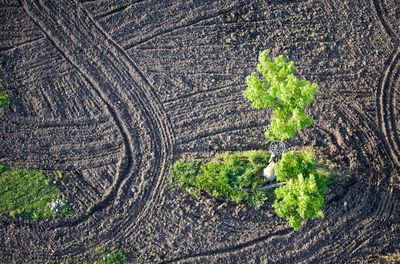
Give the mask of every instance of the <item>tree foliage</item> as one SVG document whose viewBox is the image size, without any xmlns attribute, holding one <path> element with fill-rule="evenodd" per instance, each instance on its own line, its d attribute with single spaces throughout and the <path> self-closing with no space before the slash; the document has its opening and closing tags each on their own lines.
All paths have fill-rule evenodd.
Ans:
<svg viewBox="0 0 400 264">
<path fill-rule="evenodd" d="M 301 130 L 313 124 L 313 120 L 305 111 L 305 107 L 313 102 L 315 94 L 317 90 L 317 84 L 296 77 L 296 68 L 293 61 L 288 61 L 281 55 L 271 59 L 269 49 L 260 53 L 257 66 L 257 72 L 252 72 L 246 79 L 247 88 L 243 93 L 244 97 L 248 99 L 256 109 L 264 109 L 272 106 L 273 112 L 273 117 L 265 135 L 268 140 L 274 140 L 279 139 L 283 141 L 294 136 Z"/>
</svg>

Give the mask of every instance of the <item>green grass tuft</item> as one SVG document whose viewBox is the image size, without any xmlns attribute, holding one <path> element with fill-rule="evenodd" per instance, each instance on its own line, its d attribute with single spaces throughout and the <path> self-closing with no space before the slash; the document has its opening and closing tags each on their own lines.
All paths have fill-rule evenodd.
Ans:
<svg viewBox="0 0 400 264">
<path fill-rule="evenodd" d="M 6 85 L 6 83 L 2 80 L 0 78 L 0 107 L 9 107 L 11 104 L 11 99 L 9 95 L 4 89 Z"/>
<path fill-rule="evenodd" d="M 2 165 L 0 165 L 0 212 L 8 212 L 13 217 L 21 217 L 27 219 L 40 219 L 51 218 L 59 216 L 66 216 L 71 214 L 71 213 L 67 205 L 63 206 L 57 213 L 52 211 L 50 207 L 50 203 L 62 198 L 62 195 L 55 185 L 45 176 L 43 172 L 35 170 L 31 171 L 26 169 L 12 168 Z"/>
<path fill-rule="evenodd" d="M 111 253 L 107 252 L 106 250 L 102 250 L 99 252 L 100 254 L 99 258 L 92 263 L 95 264 L 120 264 L 127 263 L 128 259 L 127 253 L 123 250 L 121 249 Z"/>
<path fill-rule="evenodd" d="M 243 152 L 229 153 L 220 154 L 210 161 L 204 162 L 199 160 L 189 161 L 178 160 L 174 163 L 170 179 L 171 184 L 176 188 L 185 190 L 197 196 L 202 191 L 216 197 L 225 197 L 236 203 L 246 203 L 258 207 L 262 205 L 267 199 L 267 193 L 256 189 L 265 184 L 262 174 L 262 169 L 268 165 L 270 153 L 266 151 L 247 151 Z"/>
</svg>

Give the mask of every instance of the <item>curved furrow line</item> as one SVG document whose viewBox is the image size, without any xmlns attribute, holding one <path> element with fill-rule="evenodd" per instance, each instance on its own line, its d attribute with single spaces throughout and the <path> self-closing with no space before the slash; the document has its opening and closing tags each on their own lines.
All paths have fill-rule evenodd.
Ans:
<svg viewBox="0 0 400 264">
<path fill-rule="evenodd" d="M 34 126 L 37 128 L 55 128 L 70 127 L 77 126 L 77 127 L 81 126 L 83 127 L 92 125 L 93 126 L 97 124 L 102 124 L 108 122 L 109 118 L 101 114 L 87 118 L 77 117 L 73 119 L 64 119 L 60 118 L 54 119 L 45 119 L 41 117 L 36 117 L 27 116 L 29 117 L 11 116 L 13 115 L 7 116 L 2 116 L 2 122 L 7 122 L 13 125 L 23 125 Z"/>
<path fill-rule="evenodd" d="M 140 213 L 136 216 L 137 222 L 145 217 L 149 208 L 151 209 L 158 201 L 162 196 L 164 188 L 165 176 L 171 163 L 173 155 L 173 151 L 172 147 L 174 139 L 171 122 L 169 118 L 166 114 L 163 106 L 153 87 L 143 73 L 122 48 L 112 40 L 110 36 L 99 27 L 91 16 L 84 10 L 87 17 L 95 26 L 111 43 L 117 51 L 121 53 L 123 59 L 126 67 L 128 68 L 131 78 L 138 82 L 139 88 L 143 86 L 149 89 L 143 89 L 145 90 L 138 89 L 133 91 L 142 93 L 135 98 L 141 100 L 145 98 L 148 100 L 143 102 L 140 110 L 144 111 L 148 122 L 153 129 L 149 129 L 152 134 L 154 140 L 149 143 L 160 142 L 159 146 L 156 144 L 155 154 L 159 153 L 160 157 L 155 155 L 156 160 L 154 162 L 156 165 L 154 171 L 149 175 L 160 175 L 156 178 L 156 182 L 151 184 L 149 193 L 145 192 L 144 194 L 149 196 L 144 207 L 142 209 Z M 125 179 L 123 184 L 129 186 L 131 180 Z M 114 60 L 118 60 L 120 58 L 114 54 Z"/>
<path fill-rule="evenodd" d="M 188 261 L 196 259 L 200 259 L 206 257 L 228 253 L 234 251 L 238 251 L 255 245 L 261 242 L 263 242 L 274 239 L 274 238 L 286 235 L 290 233 L 292 231 L 288 228 L 286 228 L 257 238 L 252 240 L 247 241 L 230 247 L 220 248 L 188 255 L 186 255 L 165 261 L 161 262 L 162 264 L 171 263 L 184 261 Z"/>
<path fill-rule="evenodd" d="M 92 129 L 80 129 L 77 127 L 68 128 L 64 129 L 60 128 L 52 129 L 38 129 L 35 127 L 26 127 L 18 128 L 14 130 L 10 129 L 1 132 L 10 133 L 16 133 L 11 136 L 4 139 L 4 141 L 0 145 L 4 145 L 17 144 L 18 142 L 22 142 L 29 146 L 35 146 L 49 144 L 53 146 L 59 146 L 68 144 L 79 145 L 81 141 L 83 144 L 98 143 L 105 141 L 118 141 L 120 138 L 118 131 L 110 124 L 106 126 L 93 127 Z"/>
<path fill-rule="evenodd" d="M 384 225 L 386 220 L 389 218 L 395 204 L 393 197 L 391 192 L 388 199 L 378 201 L 378 206 L 390 202 L 391 204 L 390 208 L 385 208 L 389 211 L 384 213 L 380 209 L 374 210 L 374 214 L 369 216 L 361 221 L 357 218 L 355 218 L 353 223 L 349 225 L 348 221 L 342 226 L 346 226 L 345 230 L 341 230 L 342 236 L 346 237 L 346 234 L 351 235 L 351 239 L 344 240 L 343 243 L 339 243 L 337 238 L 334 238 L 337 243 L 333 245 L 328 242 L 323 247 L 319 248 L 318 252 L 322 255 L 333 258 L 338 255 L 346 253 L 347 254 L 354 253 L 360 249 L 371 237 L 371 232 L 375 227 L 377 225 Z M 378 192 L 372 191 L 370 196 L 373 196 Z M 303 260 L 313 260 L 307 257 L 306 256 Z M 372 203 L 369 200 L 368 203 Z M 314 250 L 315 248 L 311 249 Z"/>
<path fill-rule="evenodd" d="M 227 128 L 226 127 L 222 125 L 212 129 L 206 130 L 201 131 L 195 135 L 189 136 L 191 137 L 182 138 L 178 138 L 177 143 L 180 145 L 182 145 L 201 140 L 205 138 L 207 138 L 223 134 L 241 130 L 267 126 L 267 125 L 266 121 L 265 124 L 253 122 L 243 122 L 239 124 L 235 124 Z"/>
<path fill-rule="evenodd" d="M 392 194 L 392 189 L 389 190 L 389 195 L 385 195 L 383 199 L 376 198 L 376 190 L 371 189 L 369 194 L 364 194 L 366 200 L 358 206 L 359 210 L 352 208 L 352 211 L 357 211 L 361 213 L 357 215 L 352 214 L 349 219 L 343 218 L 339 220 L 343 225 L 342 230 L 335 234 L 335 241 L 347 233 L 352 234 L 352 240 L 345 242 L 348 244 L 338 243 L 332 246 L 330 243 L 321 243 L 322 239 L 318 240 L 319 245 L 317 247 L 312 246 L 311 251 L 317 251 L 324 256 L 326 255 L 332 254 L 332 258 L 336 255 L 343 251 L 349 251 L 351 248 L 353 252 L 368 239 L 368 235 L 364 231 L 389 218 L 394 208 L 395 203 L 395 199 Z M 366 159 L 372 165 L 373 161 L 368 159 L 369 154 L 367 154 L 372 152 L 365 151 L 362 147 L 359 151 Z M 379 153 L 379 156 L 383 157 L 388 156 L 384 150 L 377 149 L 374 153 Z M 368 131 L 368 122 L 363 122 L 363 131 Z M 300 261 L 311 260 L 309 255 L 305 255 Z M 371 175 L 373 178 L 380 173 L 371 171 L 368 175 Z M 371 136 L 364 134 L 367 138 L 366 142 L 370 142 Z M 390 172 L 387 168 L 384 174 L 390 177 Z M 376 188 L 380 188 L 381 192 L 386 194 L 379 186 L 375 186 Z M 360 219 L 364 219 L 365 220 L 360 223 Z M 349 222 L 352 218 L 353 220 L 351 224 Z M 369 125 L 374 125 L 374 123 L 369 123 Z M 350 118 L 351 114 L 347 113 Z"/>
<path fill-rule="evenodd" d="M 379 20 L 385 31 L 388 35 L 392 42 L 398 45 L 400 44 L 400 38 L 386 21 L 385 16 L 384 9 L 382 4 L 382 0 L 371 0 L 373 1 L 373 5 L 376 11 L 376 14 L 379 19 Z"/>
<path fill-rule="evenodd" d="M 70 144 L 73 149 L 82 149 L 89 148 L 89 145 L 96 146 L 96 144 L 107 144 L 107 142 L 117 142 L 121 140 L 116 130 L 111 127 L 106 127 L 98 133 L 95 131 L 100 129 L 84 130 L 80 130 L 75 128 L 61 129 L 56 129 L 47 131 L 44 129 L 38 129 L 30 127 L 25 127 L 21 129 L 17 130 L 6 129 L 8 133 L 16 133 L 10 137 L 4 138 L 0 145 L 1 148 L 5 148 L 8 146 L 16 146 L 20 143 L 26 145 L 28 149 L 31 148 L 37 148 L 47 146 L 50 148 L 59 148 Z M 19 149 L 21 151 L 27 152 L 27 150 Z"/>
<path fill-rule="evenodd" d="M 45 169 L 55 168 L 56 169 L 78 169 L 94 167 L 112 163 L 119 155 L 122 142 L 118 132 L 105 116 L 100 116 L 88 119 L 66 120 L 54 120 L 46 121 L 34 118 L 32 120 L 7 118 L 0 122 L 6 124 L 0 131 L 10 136 L 0 140 L 0 159 L 2 162 L 14 164 L 14 166 L 21 166 L 28 165 L 32 168 Z M 96 121 L 98 124 L 96 128 Z"/>
<path fill-rule="evenodd" d="M 384 160 L 390 159 L 390 156 L 385 149 L 377 148 L 378 144 L 372 146 L 376 147 L 370 150 L 366 150 L 363 146 L 368 146 L 371 142 L 375 142 L 379 141 L 380 130 L 375 124 L 371 118 L 371 120 L 365 119 L 360 119 L 356 120 L 352 118 L 352 114 L 348 111 L 344 110 L 348 118 L 352 124 L 358 124 L 360 127 L 360 131 L 364 131 L 362 135 L 365 137 L 365 140 L 358 140 L 361 146 L 358 148 L 358 152 L 362 155 L 364 160 L 368 162 L 368 164 L 374 164 L 374 156 L 371 156 L 370 153 L 375 153 Z M 383 191 L 383 188 L 388 187 L 389 189 L 387 190 L 389 195 L 385 195 L 385 199 L 379 203 L 377 208 L 375 210 L 375 216 L 370 216 L 370 221 L 365 224 L 372 225 L 377 218 L 385 215 L 386 218 L 389 217 L 393 209 L 393 206 L 395 201 L 393 195 L 393 189 L 389 185 L 391 178 L 392 174 L 399 171 L 387 166 L 382 173 L 375 171 L 371 166 L 369 176 L 370 174 L 372 179 L 377 178 L 377 175 L 384 176 L 384 178 L 379 180 L 380 181 L 372 180 L 371 182 L 375 183 L 375 187 Z M 354 107 L 347 106 L 350 110 L 350 108 L 361 116 L 365 116 L 360 110 Z M 374 131 L 375 134 L 366 133 L 369 131 Z"/>
<path fill-rule="evenodd" d="M 243 87 L 243 84 L 233 83 L 235 84 L 224 85 L 205 90 L 198 90 L 178 97 L 167 99 L 163 101 L 163 104 L 167 105 L 171 104 L 178 103 L 181 101 L 188 100 L 198 99 L 197 96 L 202 97 L 209 95 L 207 94 L 212 94 L 215 92 L 219 92 L 228 88 L 230 89 L 238 87 Z"/>
<path fill-rule="evenodd" d="M 125 4 L 121 6 L 119 6 L 110 10 L 108 10 L 97 15 L 95 17 L 96 20 L 99 19 L 105 18 L 106 17 L 123 11 L 130 8 L 133 5 L 135 5 L 143 1 L 144 0 L 137 0 L 136 2 L 128 3 L 130 4 Z"/>
<path fill-rule="evenodd" d="M 244 99 L 232 98 L 219 96 L 222 98 L 216 102 L 209 104 L 207 99 L 204 99 L 204 106 L 201 101 L 197 102 L 195 101 L 191 102 L 191 105 L 185 106 L 175 111 L 176 114 L 171 114 L 171 119 L 175 121 L 174 127 L 183 127 L 188 126 L 191 124 L 195 125 L 196 123 L 208 121 L 213 122 L 212 120 L 219 119 L 221 117 L 228 116 L 225 118 L 232 118 L 228 115 L 237 114 L 257 113 L 257 110 L 251 108 L 247 102 L 244 102 Z M 210 100 L 211 102 L 214 100 Z"/>
<path fill-rule="evenodd" d="M 181 106 L 172 107 L 167 110 L 171 112 L 171 120 L 182 120 L 182 118 L 189 120 L 196 118 L 201 118 L 201 113 L 210 113 L 216 110 L 228 112 L 230 109 L 234 108 L 237 110 L 255 110 L 250 108 L 248 103 L 243 100 L 237 99 L 233 99 L 229 96 L 224 96 L 224 94 L 215 94 L 214 99 L 208 98 L 197 99 L 197 98 L 187 102 L 182 102 Z M 221 99 L 214 103 L 216 97 L 220 97 Z M 202 118 L 208 118 L 207 116 Z"/>
<path fill-rule="evenodd" d="M 108 165 L 116 164 L 120 159 L 121 151 L 117 150 L 118 151 L 108 151 L 104 153 L 100 153 L 90 157 L 84 156 L 79 156 L 77 153 L 75 158 L 73 159 L 69 157 L 65 158 L 64 157 L 54 158 L 58 155 L 45 156 L 40 158 L 36 158 L 33 154 L 33 158 L 19 157 L 7 159 L 1 159 L 1 162 L 8 164 L 12 164 L 17 167 L 26 167 L 34 169 L 43 170 L 66 170 L 64 171 L 78 170 L 93 169 L 101 167 Z"/>
<path fill-rule="evenodd" d="M 56 3 L 49 1 L 33 2 L 21 1 L 24 9 L 28 15 L 48 37 L 54 45 L 61 53 L 89 82 L 93 88 L 93 93 L 101 99 L 109 112 L 122 136 L 125 147 L 124 152 L 125 157 L 121 165 L 116 178 L 112 186 L 99 202 L 92 207 L 91 213 L 83 213 L 70 219 L 59 219 L 45 222 L 44 227 L 71 226 L 76 225 L 95 212 L 108 206 L 117 194 L 124 181 L 139 173 L 143 162 L 140 158 L 142 152 L 147 150 L 154 153 L 156 164 L 167 165 L 172 155 L 171 150 L 172 138 L 167 118 L 158 99 L 142 74 L 122 49 L 107 36 L 79 4 L 68 1 L 60 1 Z M 150 202 L 159 196 L 162 183 L 164 170 L 156 170 L 155 173 L 160 172 L 161 176 L 155 175 L 156 180 L 151 183 L 152 190 L 145 192 L 141 198 Z M 134 86 L 136 98 L 134 111 L 118 104 L 126 98 L 125 88 Z M 145 129 L 143 136 L 135 133 Z M 147 212 L 146 208 L 137 208 L 142 212 Z M 150 138 L 150 142 L 146 141 L 146 133 Z M 139 127 L 139 124 L 145 124 L 144 128 Z M 131 119 L 133 113 L 135 120 Z"/>
<path fill-rule="evenodd" d="M 392 129 L 392 124 L 396 124 L 393 111 L 394 106 L 393 103 L 393 97 L 395 92 L 392 81 L 395 79 L 396 71 L 397 69 L 397 77 L 399 73 L 399 69 L 400 50 L 394 50 L 388 59 L 385 64 L 385 68 L 383 76 L 378 85 L 376 97 L 376 110 L 378 117 L 380 130 L 384 137 L 383 140 L 387 150 L 390 154 L 392 160 L 398 168 L 400 165 L 400 145 L 397 137 L 398 133 L 396 129 Z"/>
</svg>

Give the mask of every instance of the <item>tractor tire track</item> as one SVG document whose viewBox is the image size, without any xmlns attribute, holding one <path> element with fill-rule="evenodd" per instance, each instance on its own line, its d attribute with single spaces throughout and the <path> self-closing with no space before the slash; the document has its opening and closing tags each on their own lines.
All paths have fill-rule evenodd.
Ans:
<svg viewBox="0 0 400 264">
<path fill-rule="evenodd" d="M 59 219 L 48 221 L 43 225 L 51 228 L 75 225 L 87 218 L 92 214 L 108 206 L 119 192 L 123 183 L 129 180 L 135 175 L 139 175 L 143 161 L 139 158 L 145 150 L 154 153 L 154 164 L 160 168 L 168 167 L 172 154 L 171 150 L 172 136 L 168 119 L 165 115 L 163 109 L 148 82 L 123 50 L 108 37 L 95 23 L 87 13 L 78 4 L 67 1 L 60 1 L 55 4 L 50 1 L 40 1 L 36 2 L 22 1 L 22 5 L 27 14 L 42 30 L 61 53 L 92 85 L 94 94 L 102 99 L 110 115 L 121 134 L 125 148 L 122 162 L 116 178 L 112 186 L 99 202 L 92 207 L 91 213 L 83 213 L 70 219 Z M 138 216 L 137 220 L 146 215 L 161 194 L 161 190 L 164 179 L 165 170 L 155 169 L 152 173 L 157 179 L 146 186 L 151 190 L 138 190 L 144 192 L 139 202 L 145 206 L 137 208 L 143 213 Z M 118 103 L 128 97 L 125 90 L 126 86 L 133 87 L 136 98 L 135 107 L 135 121 L 130 118 L 132 110 L 125 105 L 121 107 Z M 136 127 L 139 132 L 135 131 L 130 130 Z M 136 123 L 134 127 L 129 123 Z M 100 61 L 96 56 L 102 57 Z M 146 204 L 147 199 L 150 205 Z"/>
<path fill-rule="evenodd" d="M 399 37 L 391 26 L 387 21 L 386 15 L 384 10 L 383 3 L 382 5 L 383 0 L 373 0 L 373 5 L 376 11 L 376 14 L 379 19 L 380 22 L 385 31 L 386 32 L 393 43 L 399 45 L 400 43 L 400 37 Z"/>
<path fill-rule="evenodd" d="M 277 237 L 283 236 L 288 234 L 292 231 L 289 229 L 284 229 L 277 231 L 245 242 L 234 245 L 229 247 L 221 248 L 216 249 L 188 255 L 186 255 L 162 262 L 163 264 L 194 260 L 212 256 L 219 255 L 241 250 L 269 240 L 271 240 Z"/>
<path fill-rule="evenodd" d="M 396 120 L 394 114 L 394 98 L 396 90 L 394 86 L 396 80 L 399 76 L 400 70 L 399 64 L 400 58 L 400 50 L 394 50 L 385 64 L 385 68 L 382 79 L 379 81 L 376 97 L 377 98 L 376 105 L 376 110 L 379 122 L 379 127 L 382 133 L 384 143 L 389 152 L 392 159 L 396 166 L 400 168 L 400 145 L 398 132 L 396 129 Z"/>
</svg>

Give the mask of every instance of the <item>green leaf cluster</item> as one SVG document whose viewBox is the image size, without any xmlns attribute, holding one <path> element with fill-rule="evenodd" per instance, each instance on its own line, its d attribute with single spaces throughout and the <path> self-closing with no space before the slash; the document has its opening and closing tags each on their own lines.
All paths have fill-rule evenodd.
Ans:
<svg viewBox="0 0 400 264">
<path fill-rule="evenodd" d="M 6 83 L 2 80 L 0 80 L 0 107 L 9 107 L 11 104 L 11 99 L 8 93 L 4 90 L 6 85 Z"/>
<path fill-rule="evenodd" d="M 279 217 L 284 217 L 296 231 L 301 227 L 302 223 L 310 219 L 321 218 L 325 215 L 323 213 L 324 203 L 324 198 L 329 182 L 329 173 L 321 169 L 316 167 L 314 158 L 312 153 L 304 151 L 300 152 L 291 151 L 283 154 L 281 161 L 277 164 L 276 173 L 277 181 L 287 181 L 287 184 L 275 190 L 276 200 L 272 206 Z"/>
<path fill-rule="evenodd" d="M 243 93 L 244 97 L 248 99 L 256 109 L 264 109 L 272 106 L 273 112 L 273 117 L 265 135 L 268 140 L 285 140 L 294 136 L 301 130 L 313 124 L 313 120 L 305 111 L 305 107 L 313 102 L 315 94 L 317 91 L 317 84 L 296 77 L 296 68 L 293 61 L 288 61 L 281 55 L 271 59 L 269 49 L 260 53 L 257 66 L 257 72 L 252 72 L 246 79 L 247 88 Z"/>
<path fill-rule="evenodd" d="M 62 197 L 61 193 L 53 183 L 40 171 L 32 171 L 24 169 L 12 168 L 2 165 L 0 165 L 0 212 L 8 212 L 13 217 L 22 217 L 28 219 L 37 219 L 52 218 L 61 215 L 65 216 L 71 214 L 67 206 L 63 208 L 57 213 L 52 211 L 49 204 L 54 201 Z"/>
<path fill-rule="evenodd" d="M 112 253 L 107 253 L 107 251 L 105 250 L 101 251 L 101 255 L 99 256 L 97 260 L 93 261 L 93 264 L 120 264 L 127 263 L 128 259 L 128 257 L 125 251 L 120 249 Z"/>
<path fill-rule="evenodd" d="M 282 154 L 281 160 L 276 164 L 275 171 L 276 179 L 278 182 L 282 182 L 291 179 L 289 178 L 298 177 L 296 176 L 302 174 L 307 177 L 313 172 L 314 172 L 316 168 L 315 164 L 316 164 L 315 158 L 311 152 L 302 151 L 302 152 L 289 151 Z"/>
<path fill-rule="evenodd" d="M 244 202 L 257 207 L 261 206 L 267 198 L 267 193 L 256 189 L 264 184 L 264 179 L 262 176 L 262 169 L 267 165 L 270 156 L 269 152 L 263 151 L 245 151 L 247 152 L 228 153 L 217 155 L 212 161 L 204 162 L 199 160 L 193 161 L 189 161 L 179 160 L 174 163 L 170 177 L 170 181 L 173 186 L 178 189 L 183 189 L 195 195 L 199 195 L 201 190 L 215 197 L 226 197 L 230 200 L 237 203 Z"/>
<path fill-rule="evenodd" d="M 303 222 L 310 219 L 321 218 L 324 216 L 323 210 L 324 204 L 324 193 L 319 189 L 315 175 L 311 174 L 307 179 L 302 174 L 298 174 L 297 179 L 290 179 L 286 185 L 275 190 L 276 200 L 274 204 L 272 205 L 277 215 L 285 218 L 292 227 L 296 230 L 300 229 Z"/>
</svg>

